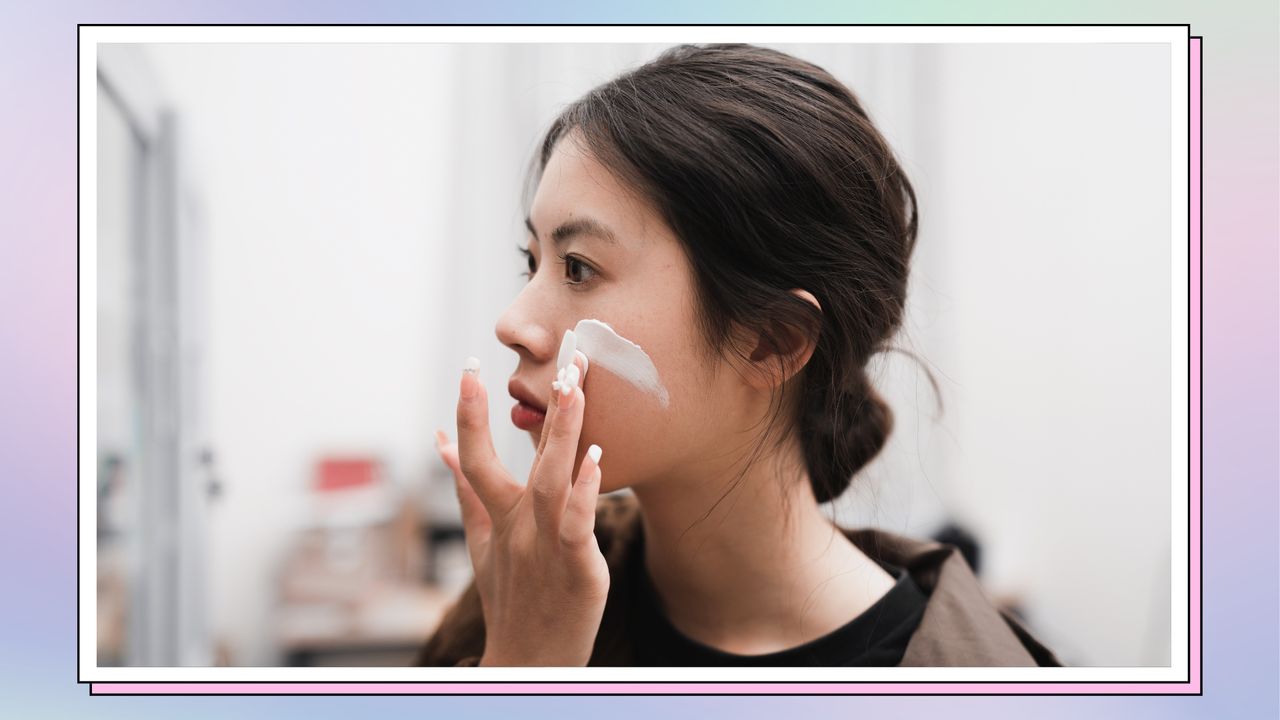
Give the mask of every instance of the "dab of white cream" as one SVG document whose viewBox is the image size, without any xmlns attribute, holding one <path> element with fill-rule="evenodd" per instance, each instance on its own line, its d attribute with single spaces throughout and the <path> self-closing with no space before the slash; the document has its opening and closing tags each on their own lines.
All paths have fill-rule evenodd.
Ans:
<svg viewBox="0 0 1280 720">
<path fill-rule="evenodd" d="M 563 340 L 557 363 L 558 369 L 571 365 L 575 352 L 581 352 L 591 364 L 603 367 L 645 392 L 655 395 L 664 408 L 669 405 L 669 393 L 660 381 L 656 368 L 647 354 L 636 344 L 620 336 L 607 323 L 594 319 L 584 319 L 579 321 L 571 332 L 567 332 Z"/>
</svg>

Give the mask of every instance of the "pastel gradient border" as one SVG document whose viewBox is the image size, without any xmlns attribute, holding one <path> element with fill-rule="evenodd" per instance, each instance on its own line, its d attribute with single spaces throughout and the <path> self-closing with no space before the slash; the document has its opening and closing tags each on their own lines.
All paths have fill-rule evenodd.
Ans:
<svg viewBox="0 0 1280 720">
<path fill-rule="evenodd" d="M 5 593 L 0 593 L 0 704 L 11 717 L 194 718 L 348 718 L 355 714 L 562 718 L 568 713 L 608 714 L 613 719 L 704 716 L 708 712 L 731 712 L 740 720 L 795 714 L 865 713 L 888 717 L 945 716 L 950 720 L 1006 716 L 1119 718 L 1280 717 L 1276 688 L 1280 618 L 1277 605 L 1277 407 L 1277 214 L 1277 10 L 1273 2 L 1258 0 L 1201 5 L 1185 2 L 1083 0 L 1054 7 L 990 0 L 964 4 L 927 0 L 909 6 L 855 2 L 791 2 L 784 8 L 758 2 L 711 2 L 695 7 L 659 0 L 640 8 L 612 8 L 563 0 L 429 6 L 401 1 L 370 1 L 356 6 L 294 0 L 210 3 L 122 0 L 107 6 L 81 2 L 7 3 L 0 6 L 0 84 L 7 112 L 0 113 L 0 407 L 0 474 L 7 489 L 0 532 Z M 75 525 L 77 424 L 75 23 L 511 22 L 850 23 L 1189 23 L 1210 42 L 1204 134 L 1209 148 L 1202 221 L 1193 203 L 1193 231 L 1208 225 L 1204 265 L 1193 255 L 1192 272 L 1202 278 L 1204 294 L 1193 284 L 1193 343 L 1200 341 L 1202 306 L 1205 345 L 1192 359 L 1193 377 L 1209 379 L 1191 401 L 1197 418 L 1203 401 L 1202 448 L 1192 443 L 1193 467 L 1210 480 L 1201 518 L 1204 538 L 1192 548 L 1192 585 L 1200 585 L 1200 551 L 1204 549 L 1203 606 L 1202 697 L 642 697 L 92 697 L 76 681 Z M 914 696 L 918 686 L 897 687 L 891 693 Z"/>
<path fill-rule="evenodd" d="M 814 695 L 919 694 L 1196 694 L 1200 692 L 1200 468 L 1198 443 L 1192 442 L 1190 448 L 1189 511 L 1191 522 L 1189 530 L 1189 682 L 903 682 L 676 682 L 602 682 L 532 681 L 333 682 L 97 682 L 91 683 L 91 694 L 349 694 L 568 694 L 593 695 L 627 694 Z M 1201 238 L 1200 233 L 1200 39 L 1192 37 L 1188 46 L 1189 226 L 1189 313 L 1190 433 L 1199 436 L 1200 357 L 1199 278 Z"/>
</svg>

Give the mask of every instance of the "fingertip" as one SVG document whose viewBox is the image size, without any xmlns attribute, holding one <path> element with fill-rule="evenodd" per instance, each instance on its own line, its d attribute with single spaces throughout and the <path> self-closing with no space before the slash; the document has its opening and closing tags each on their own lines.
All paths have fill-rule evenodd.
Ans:
<svg viewBox="0 0 1280 720">
<path fill-rule="evenodd" d="M 479 383 L 476 374 L 469 372 L 464 372 L 460 381 L 459 392 L 459 397 L 461 401 L 467 401 L 474 398 L 477 392 Z"/>
<path fill-rule="evenodd" d="M 599 466 L 594 466 L 591 472 L 580 478 L 577 484 L 582 486 L 581 492 L 576 493 L 580 496 L 580 502 L 585 514 L 585 512 L 594 505 L 595 498 L 598 497 L 602 476 L 602 472 Z"/>
<path fill-rule="evenodd" d="M 474 356 L 469 356 L 465 361 L 460 384 L 460 398 L 464 400 L 468 400 L 475 397 L 480 387 L 479 379 L 480 363 L 479 359 Z"/>
<path fill-rule="evenodd" d="M 488 399 L 486 387 L 476 377 L 468 381 L 465 377 L 463 383 L 471 382 L 470 394 L 460 397 L 457 408 L 456 416 L 458 424 L 457 432 L 459 443 L 463 442 L 468 432 L 488 432 L 489 424 Z"/>
</svg>

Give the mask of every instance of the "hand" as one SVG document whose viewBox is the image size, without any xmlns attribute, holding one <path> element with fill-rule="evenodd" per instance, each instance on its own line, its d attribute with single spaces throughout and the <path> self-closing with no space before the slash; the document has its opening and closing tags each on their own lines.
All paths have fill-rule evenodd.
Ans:
<svg viewBox="0 0 1280 720">
<path fill-rule="evenodd" d="M 451 444 L 443 432 L 436 432 L 439 452 L 454 474 L 468 546 L 485 619 L 486 645 L 480 665 L 526 665 L 585 666 L 590 657 L 603 612 L 609 586 L 609 571 L 594 534 L 595 511 L 601 477 L 597 445 L 582 458 L 576 481 L 571 483 L 585 406 L 584 389 L 575 385 L 566 397 L 557 391 L 548 406 L 543 430 L 527 485 L 518 484 L 497 458 L 489 431 L 487 393 L 476 372 L 463 372 L 457 409 L 458 445 Z M 580 377 L 583 365 L 581 356 L 574 361 Z"/>
</svg>

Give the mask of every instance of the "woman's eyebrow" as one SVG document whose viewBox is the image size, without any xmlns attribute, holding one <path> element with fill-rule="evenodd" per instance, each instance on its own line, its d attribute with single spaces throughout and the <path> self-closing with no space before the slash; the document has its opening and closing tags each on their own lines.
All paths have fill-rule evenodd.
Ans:
<svg viewBox="0 0 1280 720">
<path fill-rule="evenodd" d="M 554 244 L 561 244 L 571 238 L 578 235 L 594 237 L 613 245 L 618 243 L 616 234 L 604 224 L 590 217 L 576 217 L 564 222 L 552 231 L 551 238 Z M 526 216 L 525 225 L 535 238 L 540 240 L 530 218 Z"/>
</svg>

